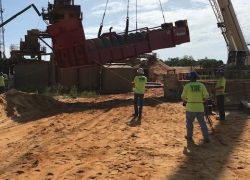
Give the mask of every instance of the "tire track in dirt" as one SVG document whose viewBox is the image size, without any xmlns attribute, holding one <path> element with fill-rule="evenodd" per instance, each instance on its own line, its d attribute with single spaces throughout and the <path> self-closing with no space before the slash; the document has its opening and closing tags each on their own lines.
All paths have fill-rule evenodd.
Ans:
<svg viewBox="0 0 250 180">
<path fill-rule="evenodd" d="M 85 121 L 82 123 L 78 124 L 78 127 L 75 127 L 75 125 L 72 129 L 77 132 L 78 128 L 82 129 L 81 128 L 81 126 L 84 125 L 86 130 L 86 125 L 89 123 Z M 90 117 L 89 122 L 91 122 L 89 126 L 89 128 L 92 128 L 96 126 L 97 124 L 97 122 L 93 122 L 91 118 Z M 67 120 L 66 119 L 62 114 L 62 118 L 61 119 Z M 69 133 L 73 133 L 72 132 L 71 128 L 70 130 L 68 130 Z M 40 129 L 47 128 L 45 127 L 40 127 Z M 108 118 L 104 117 L 102 118 L 106 120 Z M 96 132 L 92 133 L 94 132 L 90 133 L 90 134 L 94 134 Z M 124 119 L 129 119 L 127 117 Z M 38 134 L 39 136 L 40 131 Z M 43 147 L 45 145 L 44 143 Z M 112 113 L 111 115 L 113 115 Z M 118 113 L 119 115 L 119 112 Z"/>
<path fill-rule="evenodd" d="M 204 166 L 201 159 L 197 156 L 191 156 L 190 164 L 183 164 L 187 158 L 182 152 L 185 141 L 184 137 L 185 131 L 185 111 L 180 104 L 166 102 L 159 104 L 155 104 L 149 101 L 145 108 L 141 126 L 132 127 L 127 124 L 132 117 L 130 115 L 133 110 L 132 105 L 126 106 L 116 105 L 106 109 L 99 108 L 81 111 L 82 104 L 74 106 L 69 112 L 25 124 L 19 132 L 17 125 L 17 132 L 22 134 L 23 140 L 12 146 L 20 151 L 19 154 L 12 149 L 7 149 L 7 153 L 12 151 L 15 158 L 10 157 L 8 164 L 3 174 L 0 175 L 0 179 L 102 179 L 159 179 L 175 173 L 178 169 L 187 169 L 187 175 L 193 175 L 199 171 L 199 166 Z M 245 165 L 249 160 L 247 147 L 250 141 L 241 142 L 248 139 L 247 133 L 240 138 L 235 151 L 229 164 L 228 174 L 234 176 L 237 172 L 247 178 L 249 168 Z M 215 154 L 204 154 L 208 161 L 216 167 L 223 165 L 219 158 L 217 163 Z M 118 95 L 99 98 L 100 103 L 119 98 L 121 97 Z M 197 149 L 196 153 L 219 151 L 221 147 L 213 147 L 208 151 L 203 148 Z M 194 128 L 195 138 L 200 137 L 200 130 L 198 126 Z M 228 139 L 233 140 L 236 132 L 229 134 Z M 29 134 L 21 133 L 27 127 Z M 212 172 L 217 172 L 215 168 L 211 166 Z M 239 125 L 241 121 L 236 121 L 235 126 Z M 222 128 L 221 133 L 226 133 L 227 131 Z M 244 131 L 250 131 L 248 126 Z M 233 126 L 232 131 L 238 130 Z M 10 129 L 15 132 L 15 127 Z M 206 174 L 208 171 L 200 173 Z M 124 98 L 128 96 L 120 96 Z"/>
<path fill-rule="evenodd" d="M 89 127 L 91 127 L 95 125 L 97 125 L 98 122 L 96 123 L 93 124 L 92 122 Z M 99 121 L 100 122 L 104 119 L 106 118 L 104 117 L 102 117 Z M 82 170 L 78 170 L 81 172 L 82 172 Z M 84 135 L 86 135 L 85 133 Z M 92 150 L 94 150 L 93 148 Z M 89 133 L 88 132 L 88 134 L 89 134 Z M 90 133 L 90 135 L 91 135 L 91 134 Z M 87 137 L 86 136 L 86 138 L 87 138 Z M 71 139 L 70 138 L 70 140 L 71 140 Z M 74 168 L 73 167 L 73 169 L 74 169 Z M 60 172 L 60 174 L 61 174 L 61 173 Z M 67 172 L 67 174 L 68 174 L 68 173 Z"/>
<path fill-rule="evenodd" d="M 86 122 L 80 123 L 77 128 L 75 127 L 74 127 L 68 131 L 68 133 L 69 135 L 72 131 L 77 132 L 77 130 L 81 128 L 82 124 L 83 126 L 84 124 L 86 129 L 87 128 L 89 127 L 90 129 L 94 127 L 100 122 L 101 122 L 101 121 L 106 119 L 107 118 L 105 117 L 110 115 L 108 114 L 105 116 L 101 116 L 102 113 L 100 113 L 99 115 L 98 113 L 99 118 L 94 117 L 93 119 L 93 117 L 89 118 Z M 38 144 L 37 146 L 45 148 L 47 144 L 53 143 L 52 142 L 53 140 L 59 138 L 60 138 L 60 134 L 59 137 L 54 137 L 51 139 L 49 139 L 45 142 L 47 143 L 35 143 Z M 28 148 L 30 145 L 30 141 L 28 140 L 26 144 L 22 144 L 22 145 L 16 147 L 16 148 L 20 149 L 21 152 L 23 152 L 23 150 Z M 36 137 L 38 136 L 36 135 L 40 135 L 40 132 L 37 132 L 35 136 Z M 62 119 L 67 120 L 65 117 L 62 117 Z M 45 127 L 41 126 L 40 129 L 42 129 Z M 32 139 L 32 142 L 34 137 L 34 136 L 30 138 Z M 88 123 L 88 126 L 85 125 L 87 125 Z M 38 130 L 37 128 L 36 131 Z M 28 151 L 30 151 L 29 149 Z"/>
<path fill-rule="evenodd" d="M 81 157 L 79 158 L 86 158 L 86 156 L 92 156 L 92 157 L 101 155 L 101 156 L 105 155 L 105 153 L 109 148 L 108 144 L 110 144 L 110 141 L 105 141 L 104 145 L 103 143 L 103 141 L 101 146 L 97 143 L 94 142 L 97 141 L 102 141 L 107 136 L 102 136 L 102 134 L 104 134 L 108 133 L 106 132 L 112 130 L 108 128 L 112 126 L 108 126 L 105 124 L 109 124 L 115 116 L 119 115 L 119 112 L 114 112 L 114 110 L 111 110 L 106 113 L 108 114 L 102 114 L 99 118 L 98 122 L 93 122 L 84 127 L 84 129 L 90 129 L 94 130 L 92 132 L 88 132 L 83 134 L 84 137 L 78 137 L 78 139 L 73 138 L 72 140 L 74 140 L 78 142 L 76 143 L 80 149 L 85 149 L 85 153 L 82 153 Z M 77 141 L 80 141 L 78 140 L 86 142 L 87 141 L 89 142 L 90 146 L 85 146 L 85 147 L 80 144 L 82 143 Z M 95 158 L 91 158 L 91 161 L 88 161 L 88 163 L 91 163 L 92 160 L 93 162 Z M 69 172 L 64 172 L 67 173 L 62 175 L 64 176 L 68 176 Z M 76 171 L 73 167 L 72 172 Z M 101 135 L 100 134 L 99 136 L 100 132 L 102 132 Z"/>
<path fill-rule="evenodd" d="M 101 146 L 99 146 L 99 144 L 93 142 L 93 146 L 90 147 L 91 151 L 92 152 L 86 152 L 88 153 L 83 155 L 87 156 L 85 155 L 91 156 L 91 159 L 88 159 L 88 163 L 92 163 L 91 162 L 94 164 L 99 162 L 98 161 L 100 161 L 100 158 L 103 159 L 105 159 L 107 155 L 105 155 L 105 152 L 111 148 L 109 145 L 113 143 L 111 142 L 115 140 L 116 139 L 110 138 L 110 140 L 105 140 L 106 139 L 105 136 L 100 138 L 99 136 L 95 136 L 94 135 L 92 139 L 94 139 L 98 141 L 102 141 L 104 140 L 106 142 Z M 127 125 L 125 123 L 125 122 L 128 118 L 129 117 L 124 117 L 124 120 L 122 120 L 119 118 L 118 118 L 119 120 L 121 123 L 118 123 L 120 125 L 115 124 L 112 124 L 112 126 L 108 126 L 108 127 L 112 127 L 111 129 L 107 128 L 105 124 L 107 124 L 107 122 L 111 122 L 112 120 L 116 119 L 115 116 L 119 117 L 120 115 L 120 113 L 119 112 L 115 114 L 113 113 L 115 112 L 110 112 L 112 116 L 110 117 L 113 117 L 109 120 L 105 118 L 107 120 L 103 121 L 105 122 L 104 126 L 101 126 L 97 127 L 96 131 L 92 133 L 103 131 L 103 128 L 104 127 L 106 130 L 107 131 L 111 132 L 111 134 L 116 132 L 112 131 L 115 130 L 120 131 L 118 130 L 125 128 L 118 128 L 121 124 L 122 123 L 123 126 L 126 126 L 125 129 L 126 129 Z M 87 176 L 88 172 L 85 172 L 85 176 L 84 177 L 91 177 L 96 176 L 90 173 L 89 176 L 88 175 Z M 99 157 L 99 160 L 97 161 L 92 157 L 97 157 L 100 155 L 103 157 Z M 102 173 L 100 172 L 96 174 L 98 175 L 99 173 L 99 177 Z M 102 134 L 106 134 L 104 129 L 104 133 L 103 132 L 100 136 L 102 136 Z M 103 163 L 99 165 L 103 167 Z M 114 143 L 118 143 L 117 141 Z M 109 136 L 108 134 L 107 136 Z M 89 171 L 91 171 L 90 169 Z"/>
</svg>

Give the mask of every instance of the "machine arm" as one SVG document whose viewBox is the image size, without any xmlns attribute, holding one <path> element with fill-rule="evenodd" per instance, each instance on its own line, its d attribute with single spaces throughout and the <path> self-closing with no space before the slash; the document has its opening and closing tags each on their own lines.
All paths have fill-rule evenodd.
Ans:
<svg viewBox="0 0 250 180">
<path fill-rule="evenodd" d="M 28 6 L 22 10 L 11 17 L 5 21 L 1 24 L 0 25 L 0 29 L 2 27 L 14 19 L 18 16 L 20 15 L 29 9 L 33 7 L 36 12 L 40 17 L 41 15 L 41 14 L 37 8 L 34 4 L 32 4 Z"/>
<path fill-rule="evenodd" d="M 46 45 L 53 51 L 53 48 L 44 40 L 40 37 L 37 38 L 39 39 Z"/>
<path fill-rule="evenodd" d="M 218 21 L 218 27 L 222 29 L 222 33 L 226 41 L 228 48 L 229 55 L 228 56 L 228 63 L 231 64 L 237 64 L 245 62 L 245 64 L 249 64 L 250 62 L 250 54 L 246 41 L 244 37 L 234 9 L 231 0 L 209 0 L 213 8 L 215 14 Z"/>
</svg>

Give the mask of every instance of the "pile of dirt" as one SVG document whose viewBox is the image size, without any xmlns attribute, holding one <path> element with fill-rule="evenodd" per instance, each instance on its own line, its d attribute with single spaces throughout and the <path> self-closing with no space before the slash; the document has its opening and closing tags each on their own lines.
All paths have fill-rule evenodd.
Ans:
<svg viewBox="0 0 250 180">
<path fill-rule="evenodd" d="M 0 96 L 0 111 L 3 116 L 8 117 L 16 121 L 25 121 L 34 120 L 34 118 L 38 118 L 47 114 L 51 114 L 52 113 L 61 106 L 61 103 L 51 97 L 33 93 L 27 93 L 15 90 L 16 89 L 11 89 L 5 93 Z"/>
<path fill-rule="evenodd" d="M 4 96 L 2 95 L 0 95 L 0 113 L 2 118 L 5 118 L 6 117 L 5 108 L 4 107 L 6 106 L 6 102 Z"/>
</svg>

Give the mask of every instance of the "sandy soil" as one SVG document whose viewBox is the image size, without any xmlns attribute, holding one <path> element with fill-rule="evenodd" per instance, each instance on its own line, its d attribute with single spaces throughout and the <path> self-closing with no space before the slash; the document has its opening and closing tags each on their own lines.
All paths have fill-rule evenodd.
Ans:
<svg viewBox="0 0 250 180">
<path fill-rule="evenodd" d="M 195 123 L 194 135 L 195 145 L 187 144 L 184 138 L 185 132 L 184 108 L 180 102 L 163 102 L 162 91 L 158 89 L 146 93 L 144 113 L 141 126 L 134 123 L 129 123 L 132 119 L 132 94 L 99 96 L 93 98 L 63 99 L 57 100 L 39 95 L 22 93 L 13 90 L 0 97 L 0 110 L 1 114 L 0 125 L 0 179 L 123 179 L 174 179 L 178 180 L 187 179 L 192 180 L 197 179 L 250 179 L 250 117 L 242 112 L 227 112 L 227 122 L 221 125 L 212 116 L 217 136 L 211 135 L 211 144 L 203 144 L 199 126 Z M 224 145 L 219 142 L 216 137 L 222 141 Z"/>
</svg>

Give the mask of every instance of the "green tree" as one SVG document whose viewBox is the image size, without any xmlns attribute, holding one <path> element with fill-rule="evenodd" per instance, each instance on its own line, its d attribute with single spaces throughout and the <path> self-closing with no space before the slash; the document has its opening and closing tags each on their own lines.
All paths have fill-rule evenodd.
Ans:
<svg viewBox="0 0 250 180">
<path fill-rule="evenodd" d="M 201 66 L 203 68 L 217 68 L 224 64 L 222 60 L 210 59 L 206 57 L 203 59 L 196 60 L 191 56 L 186 55 L 181 58 L 177 57 L 173 58 L 168 58 L 168 60 L 164 61 L 164 63 L 170 66 L 184 66 L 182 67 L 189 66 Z"/>
</svg>

